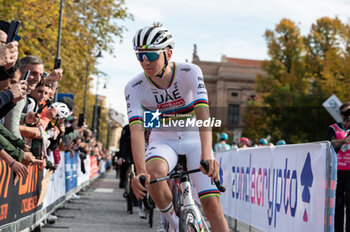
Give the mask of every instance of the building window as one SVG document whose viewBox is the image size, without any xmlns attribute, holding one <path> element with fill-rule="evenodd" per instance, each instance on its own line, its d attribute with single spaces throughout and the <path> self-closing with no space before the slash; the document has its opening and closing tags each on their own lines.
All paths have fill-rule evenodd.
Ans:
<svg viewBox="0 0 350 232">
<path fill-rule="evenodd" d="M 236 92 L 231 92 L 231 96 L 233 97 L 237 97 L 238 95 L 238 93 Z"/>
<path fill-rule="evenodd" d="M 239 105 L 237 104 L 229 104 L 228 109 L 228 125 L 238 125 L 239 121 Z"/>
</svg>

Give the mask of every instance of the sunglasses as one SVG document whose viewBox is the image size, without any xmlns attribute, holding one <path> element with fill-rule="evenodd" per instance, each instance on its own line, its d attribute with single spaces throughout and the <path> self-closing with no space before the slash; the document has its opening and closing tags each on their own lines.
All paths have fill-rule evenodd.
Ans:
<svg viewBox="0 0 350 232">
<path fill-rule="evenodd" d="M 167 50 L 160 50 L 158 51 L 136 51 L 136 55 L 137 59 L 141 62 L 143 62 L 145 58 L 149 61 L 151 62 L 157 60 L 159 58 L 159 54 Z"/>
<path fill-rule="evenodd" d="M 339 112 L 342 113 L 340 114 L 346 116 L 350 115 L 350 109 L 348 109 L 344 111 Z"/>
</svg>

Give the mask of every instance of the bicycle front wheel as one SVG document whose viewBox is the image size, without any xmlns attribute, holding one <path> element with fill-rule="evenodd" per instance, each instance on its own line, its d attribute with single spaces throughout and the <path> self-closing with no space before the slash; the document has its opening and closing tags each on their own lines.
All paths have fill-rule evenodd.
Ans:
<svg viewBox="0 0 350 232">
<path fill-rule="evenodd" d="M 178 217 L 180 217 L 181 212 L 182 200 L 182 193 L 179 185 L 178 182 L 174 181 L 173 183 L 172 192 L 173 199 L 172 199 L 175 212 Z"/>
<path fill-rule="evenodd" d="M 197 232 L 208 231 L 204 224 L 203 219 L 203 218 L 199 217 L 201 218 L 196 217 L 196 214 L 190 209 L 186 209 L 182 211 L 181 214 L 179 225 L 180 232 Z"/>
</svg>

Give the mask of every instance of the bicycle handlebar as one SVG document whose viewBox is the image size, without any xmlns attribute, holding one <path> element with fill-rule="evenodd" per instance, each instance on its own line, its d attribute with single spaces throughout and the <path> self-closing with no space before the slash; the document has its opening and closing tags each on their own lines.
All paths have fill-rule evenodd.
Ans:
<svg viewBox="0 0 350 232">
<path fill-rule="evenodd" d="M 173 173 L 166 176 L 155 179 L 150 181 L 150 184 L 173 178 L 180 178 L 181 176 L 190 174 L 193 173 L 202 171 L 198 168 L 199 169 L 188 170 L 190 171 L 185 171 L 178 173 Z M 220 181 L 219 180 L 217 181 L 213 181 L 220 192 L 224 192 L 226 191 L 225 187 L 221 185 Z M 200 165 L 208 172 L 209 170 L 209 163 L 205 160 L 201 160 Z M 139 179 L 142 185 L 145 186 L 146 177 L 141 175 Z"/>
<path fill-rule="evenodd" d="M 216 186 L 220 192 L 224 192 L 226 191 L 225 187 L 221 185 L 220 180 L 216 181 L 214 181 L 214 182 Z M 209 170 L 209 164 L 207 160 L 201 160 L 200 163 L 201 165 L 205 170 L 207 173 Z"/>
<path fill-rule="evenodd" d="M 148 200 L 148 196 L 147 196 L 142 199 L 142 200 L 144 204 L 144 207 L 149 210 L 150 208 L 151 210 L 151 208 L 150 204 Z M 146 180 L 146 176 L 143 176 L 143 175 L 139 177 L 139 179 L 140 183 L 144 186 L 142 187 L 145 187 Z M 147 193 L 148 195 L 148 192 Z"/>
</svg>

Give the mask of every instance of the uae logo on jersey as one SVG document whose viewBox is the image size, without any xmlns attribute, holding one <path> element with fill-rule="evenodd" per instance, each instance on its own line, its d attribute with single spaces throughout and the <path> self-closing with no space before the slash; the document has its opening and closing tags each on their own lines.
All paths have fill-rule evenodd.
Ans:
<svg viewBox="0 0 350 232">
<path fill-rule="evenodd" d="M 161 112 L 160 114 L 159 109 L 156 110 L 158 111 L 145 111 L 144 114 L 144 128 L 160 128 L 161 126 L 161 122 L 160 118 Z"/>
</svg>

